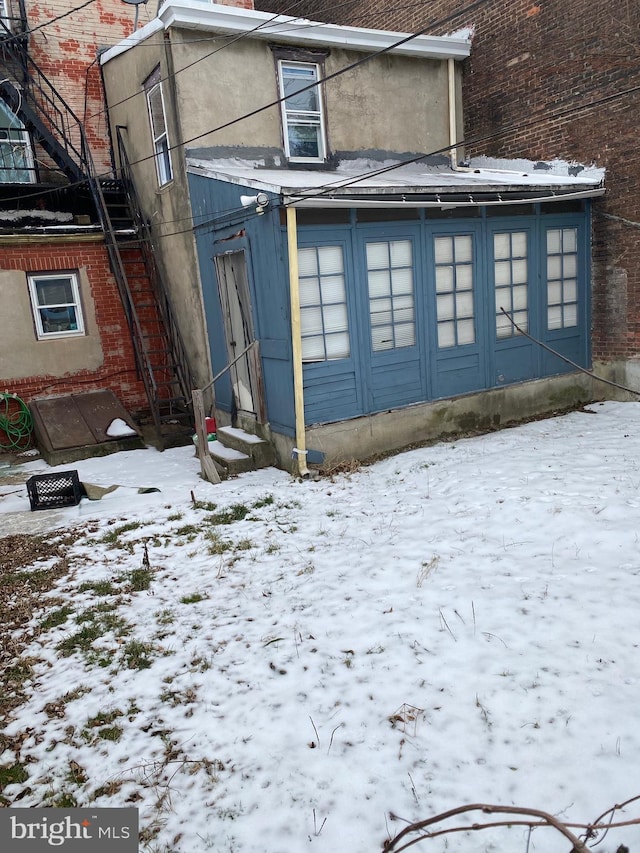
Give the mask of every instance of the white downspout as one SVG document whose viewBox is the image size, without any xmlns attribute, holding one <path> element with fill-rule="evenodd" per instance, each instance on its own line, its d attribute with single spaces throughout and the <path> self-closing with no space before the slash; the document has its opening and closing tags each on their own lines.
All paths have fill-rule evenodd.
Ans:
<svg viewBox="0 0 640 853">
<path fill-rule="evenodd" d="M 297 218 L 296 209 L 292 206 L 287 206 L 287 225 L 291 324 L 291 334 L 294 388 L 295 432 L 296 446 L 293 451 L 297 455 L 298 470 L 301 477 L 305 478 L 310 476 L 306 461 L 307 456 L 304 411 L 303 375 L 300 306 L 298 254 L 297 237 Z"/>
<path fill-rule="evenodd" d="M 457 154 L 457 149 L 455 145 L 457 138 L 456 107 L 455 63 L 454 58 L 448 58 L 447 62 L 448 66 L 448 101 L 449 123 L 449 136 L 450 154 L 451 165 L 452 169 L 456 170 L 458 161 Z"/>
</svg>

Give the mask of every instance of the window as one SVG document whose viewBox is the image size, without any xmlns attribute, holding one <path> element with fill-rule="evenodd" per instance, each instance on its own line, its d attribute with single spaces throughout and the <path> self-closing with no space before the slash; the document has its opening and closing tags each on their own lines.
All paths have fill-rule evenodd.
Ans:
<svg viewBox="0 0 640 853">
<path fill-rule="evenodd" d="M 457 235 L 455 236 L 438 236 L 434 238 L 437 328 L 438 347 L 443 348 L 475 343 L 475 330 L 473 280 L 473 244 L 471 235 Z"/>
<path fill-rule="evenodd" d="M 160 71 L 158 67 L 144 84 L 146 92 L 151 131 L 153 143 L 158 184 L 162 186 L 170 182 L 173 178 L 170 150 L 166 121 L 162 84 L 160 80 Z"/>
<path fill-rule="evenodd" d="M 302 353 L 303 361 L 322 361 L 349 357 L 350 352 L 343 253 L 341 246 L 320 246 L 300 249 L 298 255 L 301 317 Z"/>
<path fill-rule="evenodd" d="M 415 345 L 415 325 L 412 244 L 408 239 L 397 241 L 368 243 L 366 249 L 367 269 L 372 351 L 379 351 Z"/>
<path fill-rule="evenodd" d="M 36 326 L 37 338 L 44 339 L 83 335 L 84 328 L 77 277 L 75 273 L 54 273 L 52 274 L 41 274 L 29 277 L 29 289 Z"/>
<path fill-rule="evenodd" d="M 494 258 L 496 333 L 498 338 L 508 338 L 519 334 L 508 318 L 502 312 L 501 308 L 510 315 L 514 322 L 520 326 L 524 331 L 528 331 L 528 253 L 526 232 L 494 233 Z"/>
<path fill-rule="evenodd" d="M 547 329 L 551 330 L 577 326 L 578 321 L 577 310 L 577 229 L 573 228 L 547 229 Z"/>
<path fill-rule="evenodd" d="M 24 125 L 2 100 L 0 100 L 0 183 L 23 183 L 34 182 L 36 178 L 29 134 Z"/>
<path fill-rule="evenodd" d="M 285 152 L 288 159 L 297 162 L 322 162 L 325 158 L 325 143 L 324 120 L 319 85 L 314 85 L 320 78 L 319 65 L 315 63 L 296 62 L 280 60 L 278 64 L 279 76 L 280 98 L 287 98 L 281 103 Z"/>
</svg>

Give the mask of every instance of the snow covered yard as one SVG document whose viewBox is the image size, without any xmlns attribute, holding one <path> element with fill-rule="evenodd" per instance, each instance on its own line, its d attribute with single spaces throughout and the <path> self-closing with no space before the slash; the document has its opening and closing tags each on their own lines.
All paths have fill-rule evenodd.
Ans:
<svg viewBox="0 0 640 853">
<path fill-rule="evenodd" d="M 14 567 L 3 566 L 4 607 L 34 599 L 27 621 L 4 634 L 2 648 L 9 653 L 3 706 L 8 716 L 0 742 L 0 796 L 5 806 L 135 806 L 140 810 L 141 850 L 150 853 L 296 853 L 300 851 L 372 853 L 407 823 L 471 802 L 545 809 L 567 823 L 589 823 L 611 806 L 640 794 L 638 703 L 640 691 L 640 405 L 608 402 L 563 417 L 403 453 L 349 475 L 302 483 L 272 468 L 214 486 L 200 480 L 192 448 L 136 451 L 75 463 L 82 481 L 123 486 L 98 501 L 38 516 L 40 527 L 63 525 L 43 562 L 15 564 L 20 535 L 12 539 Z M 516 827 L 438 837 L 416 845 L 422 851 L 570 851 L 567 840 L 551 829 Z M 640 825 L 610 831 L 596 850 L 639 849 Z M 30 507 L 15 486 L 0 489 L 0 516 Z M 615 819 L 637 818 L 640 804 L 634 802 Z M 157 486 L 160 493 L 137 494 L 138 486 Z M 483 819 L 477 814 L 454 821 L 455 826 Z M 25 477 L 43 463 L 25 465 Z"/>
</svg>

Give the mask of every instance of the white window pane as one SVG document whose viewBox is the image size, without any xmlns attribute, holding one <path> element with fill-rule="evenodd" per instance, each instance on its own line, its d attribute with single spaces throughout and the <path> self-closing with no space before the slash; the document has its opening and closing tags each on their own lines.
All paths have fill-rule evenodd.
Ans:
<svg viewBox="0 0 640 853">
<path fill-rule="evenodd" d="M 562 328 L 562 308 L 559 306 L 553 306 L 548 308 L 548 329 L 557 329 Z"/>
<path fill-rule="evenodd" d="M 43 308 L 39 309 L 43 333 L 51 334 L 74 331 L 78 330 L 78 325 L 76 311 L 73 306 L 68 306 L 64 307 L 57 307 Z"/>
<path fill-rule="evenodd" d="M 563 276 L 567 278 L 572 278 L 576 276 L 576 255 L 571 254 L 563 256 Z"/>
<path fill-rule="evenodd" d="M 496 315 L 496 333 L 498 338 L 508 337 L 512 335 L 512 326 L 507 317 L 501 314 Z"/>
<path fill-rule="evenodd" d="M 407 324 L 402 324 L 396 327 L 396 347 L 406 347 L 415 345 L 415 327 L 413 323 L 405 323 Z"/>
<path fill-rule="evenodd" d="M 330 276 L 321 278 L 321 283 L 322 301 L 324 305 L 340 302 L 345 303 L 345 293 L 344 280 L 342 276 Z"/>
<path fill-rule="evenodd" d="M 322 334 L 323 329 L 322 316 L 322 310 L 319 306 L 315 308 L 305 308 L 301 310 L 301 330 L 303 335 Z"/>
<path fill-rule="evenodd" d="M 289 157 L 294 158 L 320 159 L 322 153 L 321 129 L 318 118 L 318 122 L 313 124 L 291 121 L 287 120 L 287 131 L 289 151 Z"/>
<path fill-rule="evenodd" d="M 527 264 L 526 260 L 514 260 L 512 267 L 512 280 L 513 284 L 527 283 Z"/>
<path fill-rule="evenodd" d="M 149 111 L 153 136 L 155 140 L 166 132 L 166 126 L 161 86 L 158 84 L 149 91 L 148 96 Z"/>
<path fill-rule="evenodd" d="M 453 322 L 438 323 L 438 346 L 442 348 L 454 346 L 456 344 L 454 326 Z"/>
<path fill-rule="evenodd" d="M 551 229 L 547 231 L 547 252 L 550 254 L 558 254 L 561 250 L 560 233 L 560 229 Z"/>
<path fill-rule="evenodd" d="M 303 360 L 310 360 L 314 361 L 319 360 L 324 360 L 325 356 L 324 343 L 324 338 L 321 336 L 302 338 L 302 356 Z"/>
<path fill-rule="evenodd" d="M 528 331 L 528 313 L 525 311 L 515 311 L 513 318 L 514 322 L 524 331 Z M 518 334 L 517 330 L 515 334 Z"/>
<path fill-rule="evenodd" d="M 393 301 L 393 305 L 396 309 L 409 307 L 413 309 L 414 303 L 413 296 L 411 295 L 402 296 L 394 297 Z"/>
<path fill-rule="evenodd" d="M 393 330 L 391 326 L 377 326 L 371 329 L 372 343 L 372 347 L 373 351 L 379 351 L 391 349 L 393 346 Z"/>
<path fill-rule="evenodd" d="M 369 294 L 370 298 L 375 298 L 389 295 L 391 290 L 390 275 L 388 270 L 384 269 L 385 270 L 369 271 L 368 278 Z"/>
<path fill-rule="evenodd" d="M 455 259 L 457 263 L 466 262 L 470 262 L 472 259 L 472 238 L 468 235 L 463 236 L 455 236 Z"/>
<path fill-rule="evenodd" d="M 495 262 L 495 282 L 498 287 L 511 284 L 511 263 L 508 261 Z"/>
<path fill-rule="evenodd" d="M 323 311 L 325 332 L 330 333 L 340 331 L 345 331 L 347 328 L 347 312 L 345 303 L 340 305 L 335 305 L 325 306 Z"/>
<path fill-rule="evenodd" d="M 550 280 L 557 279 L 561 279 L 561 260 L 560 256 L 549 256 L 547 259 L 547 278 Z"/>
<path fill-rule="evenodd" d="M 394 309 L 393 314 L 393 320 L 395 324 L 413 323 L 414 317 L 414 312 L 412 307 L 408 307 L 406 308 Z"/>
<path fill-rule="evenodd" d="M 564 300 L 566 303 L 575 302 L 577 301 L 577 281 L 574 279 L 568 279 L 564 281 Z"/>
<path fill-rule="evenodd" d="M 333 275 L 344 272 L 342 249 L 340 246 L 323 246 L 318 249 L 319 262 L 320 272 L 321 276 Z"/>
<path fill-rule="evenodd" d="M 386 269 L 389 265 L 389 248 L 388 243 L 384 242 L 382 243 L 367 243 L 366 247 L 367 263 L 368 270 L 377 269 Z"/>
<path fill-rule="evenodd" d="M 563 314 L 564 318 L 564 327 L 572 327 L 577 325 L 577 306 L 574 304 L 564 305 L 564 310 Z"/>
<path fill-rule="evenodd" d="M 452 295 L 439 295 L 437 298 L 437 317 L 439 321 L 452 319 L 454 316 L 454 300 Z"/>
<path fill-rule="evenodd" d="M 577 251 L 577 229 L 573 228 L 568 229 L 563 229 L 563 251 L 568 253 Z"/>
<path fill-rule="evenodd" d="M 348 358 L 350 354 L 350 350 L 349 337 L 347 332 L 343 332 L 338 334 L 331 334 L 326 337 L 326 350 L 328 359 Z"/>
<path fill-rule="evenodd" d="M 458 343 L 461 345 L 475 343 L 475 336 L 474 321 L 470 319 L 465 319 L 457 323 Z"/>
<path fill-rule="evenodd" d="M 522 310 L 528 308 L 528 301 L 527 286 L 519 286 L 513 288 L 512 294 L 513 298 L 513 306 L 515 310 Z"/>
<path fill-rule="evenodd" d="M 71 281 L 68 277 L 64 278 L 54 278 L 34 281 L 37 295 L 37 300 L 39 305 L 57 305 L 73 303 L 74 299 Z"/>
<path fill-rule="evenodd" d="M 456 294 L 456 312 L 458 317 L 472 317 L 474 312 L 473 301 L 473 295 L 469 292 L 464 292 Z"/>
<path fill-rule="evenodd" d="M 562 287 L 560 281 L 554 282 L 548 282 L 548 292 L 547 299 L 548 305 L 557 305 L 561 303 L 562 299 Z"/>
<path fill-rule="evenodd" d="M 393 267 L 406 266 L 411 266 L 412 262 L 411 241 L 407 240 L 395 241 L 390 243 L 390 252 L 391 264 Z"/>
<path fill-rule="evenodd" d="M 437 237 L 434 239 L 435 255 L 435 260 L 437 264 L 453 263 L 452 239 L 448 237 Z"/>
<path fill-rule="evenodd" d="M 510 313 L 512 307 L 511 296 L 511 290 L 508 288 L 503 288 L 496 291 L 496 314 L 500 314 L 502 309 Z"/>
<path fill-rule="evenodd" d="M 512 257 L 527 257 L 527 236 L 525 232 L 515 232 L 512 234 L 511 247 Z"/>
<path fill-rule="evenodd" d="M 473 271 L 471 265 L 462 265 L 458 267 L 457 266 L 456 285 L 457 290 L 468 290 L 472 289 L 473 283 Z"/>
<path fill-rule="evenodd" d="M 301 307 L 320 304 L 320 286 L 318 278 L 308 278 L 300 281 L 300 285 L 299 289 L 300 293 L 300 301 Z"/>
<path fill-rule="evenodd" d="M 511 246 L 509 236 L 509 234 L 498 234 L 494 234 L 494 255 L 496 259 L 505 259 L 511 257 Z"/>
<path fill-rule="evenodd" d="M 298 252 L 298 258 L 299 276 L 317 276 L 318 270 L 316 248 L 301 248 Z"/>
<path fill-rule="evenodd" d="M 392 288 L 394 294 L 411 294 L 413 290 L 413 278 L 411 268 L 407 268 L 405 269 L 394 269 L 392 272 Z"/>
<path fill-rule="evenodd" d="M 387 325 L 392 322 L 392 312 L 390 309 L 386 310 L 381 307 L 371 311 L 371 323 L 376 326 Z"/>
<path fill-rule="evenodd" d="M 436 292 L 449 292 L 453 290 L 454 280 L 453 271 L 453 267 L 448 266 L 444 267 L 436 267 Z"/>
</svg>

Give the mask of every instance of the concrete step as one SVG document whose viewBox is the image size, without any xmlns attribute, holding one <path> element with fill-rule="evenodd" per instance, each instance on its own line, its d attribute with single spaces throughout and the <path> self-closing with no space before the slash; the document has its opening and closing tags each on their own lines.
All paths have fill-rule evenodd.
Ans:
<svg viewBox="0 0 640 853">
<path fill-rule="evenodd" d="M 227 447 L 247 456 L 252 460 L 252 468 L 261 468 L 275 465 L 275 453 L 271 444 L 258 436 L 247 432 L 239 428 L 219 426 L 217 431 L 218 441 Z"/>
<path fill-rule="evenodd" d="M 255 466 L 251 456 L 226 445 L 221 441 L 208 441 L 209 453 L 221 474 L 225 476 L 235 475 L 253 470 Z"/>
</svg>

